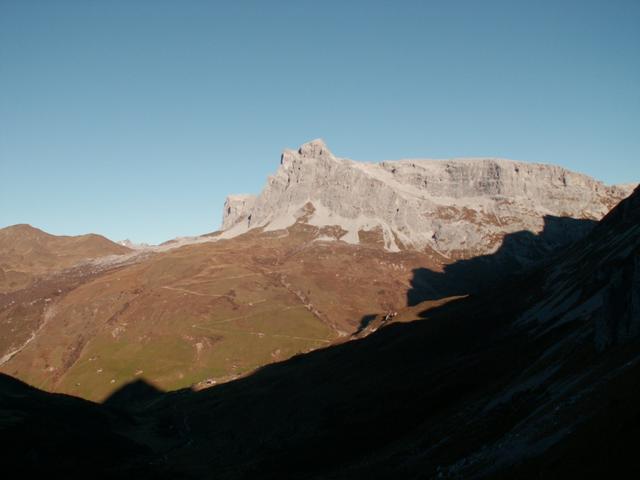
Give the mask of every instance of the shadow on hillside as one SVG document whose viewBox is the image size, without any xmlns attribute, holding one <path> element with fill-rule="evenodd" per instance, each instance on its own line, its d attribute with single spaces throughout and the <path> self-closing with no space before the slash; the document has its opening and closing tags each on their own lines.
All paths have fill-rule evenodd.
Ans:
<svg viewBox="0 0 640 480">
<path fill-rule="evenodd" d="M 370 323 L 376 319 L 377 315 L 378 314 L 367 314 L 363 316 L 362 317 L 359 324 L 359 325 L 357 329 L 353 335 L 357 335 L 359 334 L 368 327 Z"/>
<path fill-rule="evenodd" d="M 459 295 L 474 294 L 489 289 L 497 282 L 502 282 L 514 275 L 520 274 L 558 250 L 586 236 L 597 225 L 596 221 L 546 215 L 543 230 L 537 235 L 529 231 L 519 231 L 505 236 L 501 245 L 495 253 L 457 261 L 444 267 L 442 273 L 424 268 L 414 269 L 410 288 L 407 293 L 407 305 L 413 306 L 425 301 Z"/>
<path fill-rule="evenodd" d="M 142 406 L 162 396 L 165 392 L 152 385 L 143 379 L 138 379 L 122 386 L 108 397 L 103 403 L 109 407 L 120 408 L 128 408 Z"/>
</svg>

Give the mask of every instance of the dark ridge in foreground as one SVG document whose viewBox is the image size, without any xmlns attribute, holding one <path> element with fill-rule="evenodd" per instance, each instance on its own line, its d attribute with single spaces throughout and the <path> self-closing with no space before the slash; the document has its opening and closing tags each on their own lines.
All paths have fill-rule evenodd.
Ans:
<svg viewBox="0 0 640 480">
<path fill-rule="evenodd" d="M 306 354 L 262 369 L 248 377 L 199 392 L 187 390 L 163 393 L 140 383 L 126 387 L 102 405 L 39 391 L 5 376 L 0 377 L 0 426 L 7 470 L 70 477 L 203 478 L 520 478 L 638 477 L 640 469 L 634 458 L 640 427 L 640 194 L 638 188 L 583 239 L 547 259 L 539 269 L 488 294 L 460 299 L 422 313 L 420 321 L 386 326 L 368 337 Z"/>
</svg>

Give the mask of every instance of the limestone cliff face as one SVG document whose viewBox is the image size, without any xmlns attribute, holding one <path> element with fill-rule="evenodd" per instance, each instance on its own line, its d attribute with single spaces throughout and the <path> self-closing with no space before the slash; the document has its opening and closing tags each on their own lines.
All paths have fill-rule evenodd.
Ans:
<svg viewBox="0 0 640 480">
<path fill-rule="evenodd" d="M 247 217 L 255 201 L 256 196 L 250 195 L 230 195 L 225 199 L 222 224 L 222 229 L 225 230 L 233 226 L 239 219 Z"/>
<path fill-rule="evenodd" d="M 608 186 L 587 176 L 554 166 L 490 158 L 439 160 L 407 160 L 366 163 L 335 157 L 320 139 L 301 145 L 298 150 L 284 150 L 280 167 L 257 197 L 229 197 L 226 202 L 223 222 L 224 236 L 231 237 L 257 227 L 274 230 L 288 227 L 303 217 L 305 222 L 317 226 L 338 225 L 347 232 L 340 240 L 357 244 L 360 231 L 378 230 L 383 236 L 386 248 L 390 250 L 430 248 L 446 256 L 465 257 L 496 251 L 505 234 L 521 231 L 540 232 L 549 216 L 598 220 L 622 199 L 631 193 L 633 185 Z M 309 215 L 308 203 L 313 205 L 313 213 Z"/>
</svg>

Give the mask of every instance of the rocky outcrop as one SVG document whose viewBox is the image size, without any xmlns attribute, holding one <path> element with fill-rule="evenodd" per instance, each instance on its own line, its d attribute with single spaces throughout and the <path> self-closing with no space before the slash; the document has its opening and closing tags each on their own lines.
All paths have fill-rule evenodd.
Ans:
<svg viewBox="0 0 640 480">
<path fill-rule="evenodd" d="M 449 258 L 459 258 L 495 252 L 506 234 L 522 231 L 538 233 L 545 227 L 545 217 L 568 217 L 598 220 L 633 189 L 632 185 L 608 186 L 587 176 L 555 166 L 491 158 L 386 161 L 377 164 L 357 162 L 334 156 L 321 139 L 301 145 L 298 150 L 284 150 L 279 167 L 259 196 L 232 196 L 226 200 L 222 226 L 225 237 L 231 237 L 259 227 L 268 231 L 286 228 L 300 219 L 311 225 L 322 226 L 339 225 L 346 233 L 340 240 L 358 244 L 360 231 L 380 231 L 388 251 L 429 248 Z M 309 204 L 313 205 L 313 214 L 309 215 Z M 560 232 L 564 237 L 572 233 Z"/>
<path fill-rule="evenodd" d="M 229 195 L 225 200 L 222 224 L 222 229 L 225 230 L 231 227 L 249 215 L 256 198 L 254 195 Z"/>
</svg>

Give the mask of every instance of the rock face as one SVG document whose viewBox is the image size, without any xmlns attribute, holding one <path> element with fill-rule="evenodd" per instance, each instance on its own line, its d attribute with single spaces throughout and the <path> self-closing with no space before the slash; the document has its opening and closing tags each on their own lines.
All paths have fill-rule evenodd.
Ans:
<svg viewBox="0 0 640 480">
<path fill-rule="evenodd" d="M 361 232 L 376 231 L 382 235 L 386 249 L 392 251 L 404 249 L 431 249 L 449 258 L 460 258 L 495 252 L 506 234 L 522 231 L 540 233 L 549 217 L 570 217 L 582 219 L 598 220 L 634 189 L 632 185 L 607 186 L 585 175 L 569 171 L 561 167 L 492 158 L 387 161 L 376 164 L 358 162 L 334 156 L 322 140 L 315 140 L 301 146 L 298 150 L 284 150 L 281 159 L 281 165 L 258 196 L 231 196 L 226 200 L 222 226 L 225 237 L 232 237 L 259 226 L 267 231 L 286 228 L 299 221 L 320 227 L 338 225 L 346 232 L 340 239 L 349 243 L 359 243 Z"/>
<path fill-rule="evenodd" d="M 231 227 L 241 219 L 247 217 L 250 213 L 250 211 L 254 204 L 256 197 L 252 195 L 229 195 L 225 200 L 222 224 L 222 229 L 225 230 Z"/>
</svg>

